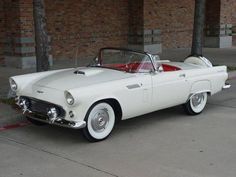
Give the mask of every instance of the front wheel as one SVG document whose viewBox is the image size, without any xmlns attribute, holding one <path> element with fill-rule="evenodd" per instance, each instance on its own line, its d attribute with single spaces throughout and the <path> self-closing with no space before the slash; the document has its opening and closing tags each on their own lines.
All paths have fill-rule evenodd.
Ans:
<svg viewBox="0 0 236 177">
<path fill-rule="evenodd" d="M 82 130 L 85 137 L 85 138 L 91 142 L 94 142 L 101 141 L 105 139 L 109 136 L 112 131 L 115 124 L 115 113 L 113 107 L 109 103 L 105 102 L 99 102 L 91 107 L 88 112 L 85 119 L 86 123 L 86 127 Z"/>
<path fill-rule="evenodd" d="M 183 105 L 185 112 L 190 115 L 196 115 L 201 113 L 205 107 L 207 102 L 207 93 L 205 92 L 203 93 L 199 93 L 192 95 L 188 102 Z"/>
</svg>

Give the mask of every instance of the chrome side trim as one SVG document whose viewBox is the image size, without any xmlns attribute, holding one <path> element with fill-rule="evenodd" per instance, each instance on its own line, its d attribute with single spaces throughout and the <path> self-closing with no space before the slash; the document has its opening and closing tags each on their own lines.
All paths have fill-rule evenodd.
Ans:
<svg viewBox="0 0 236 177">
<path fill-rule="evenodd" d="M 142 87 L 138 84 L 131 84 L 133 85 L 129 85 L 125 86 L 129 89 L 132 89 Z"/>
<path fill-rule="evenodd" d="M 28 117 L 35 120 L 46 123 L 53 125 L 59 126 L 67 128 L 76 129 L 80 129 L 86 127 L 86 122 L 84 121 L 69 121 L 62 119 L 59 118 L 53 122 L 49 121 L 51 120 L 38 118 L 31 114 L 27 114 L 27 118 Z"/>
<path fill-rule="evenodd" d="M 225 84 L 222 88 L 223 89 L 228 89 L 232 86 L 230 84 L 226 83 Z"/>
</svg>

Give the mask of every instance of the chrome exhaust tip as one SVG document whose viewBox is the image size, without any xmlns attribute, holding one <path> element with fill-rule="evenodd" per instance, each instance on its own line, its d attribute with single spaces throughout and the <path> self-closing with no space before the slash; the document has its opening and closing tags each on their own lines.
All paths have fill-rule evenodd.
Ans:
<svg viewBox="0 0 236 177">
<path fill-rule="evenodd" d="M 223 89 L 228 89 L 232 86 L 230 84 L 226 83 L 225 84 L 223 87 Z"/>
</svg>

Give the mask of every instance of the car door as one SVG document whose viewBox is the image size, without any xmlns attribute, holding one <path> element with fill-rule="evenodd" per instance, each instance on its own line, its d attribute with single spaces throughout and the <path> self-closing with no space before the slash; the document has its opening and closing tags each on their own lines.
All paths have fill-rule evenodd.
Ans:
<svg viewBox="0 0 236 177">
<path fill-rule="evenodd" d="M 173 106 L 180 104 L 183 104 L 187 99 L 189 95 L 190 85 L 187 81 L 187 76 L 185 71 L 181 70 L 180 71 L 164 72 L 157 73 L 152 76 L 153 87 L 152 104 L 154 110 L 157 110 Z"/>
<path fill-rule="evenodd" d="M 129 81 L 125 81 L 122 85 L 124 84 L 125 86 L 123 91 L 122 89 L 119 95 L 119 101 L 121 102 L 122 106 L 123 114 L 123 118 L 125 119 L 141 115 L 147 113 L 151 112 L 152 98 L 151 100 L 152 94 L 152 79 L 150 74 L 148 73 L 138 73 L 137 72 L 136 77 L 132 78 L 129 79 Z"/>
</svg>

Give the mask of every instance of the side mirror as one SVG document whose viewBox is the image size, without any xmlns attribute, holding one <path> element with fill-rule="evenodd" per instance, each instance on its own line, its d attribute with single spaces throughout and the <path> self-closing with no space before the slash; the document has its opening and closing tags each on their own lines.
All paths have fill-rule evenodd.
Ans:
<svg viewBox="0 0 236 177">
<path fill-rule="evenodd" d="M 163 72 L 164 70 L 162 65 L 160 64 L 161 65 L 157 66 L 157 71 L 159 72 Z"/>
</svg>

